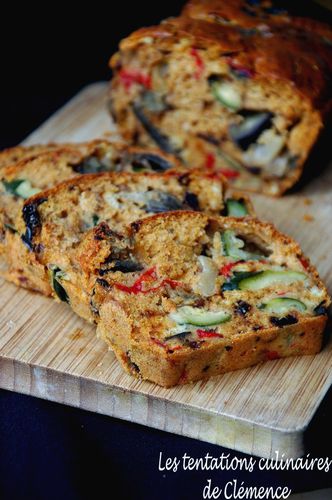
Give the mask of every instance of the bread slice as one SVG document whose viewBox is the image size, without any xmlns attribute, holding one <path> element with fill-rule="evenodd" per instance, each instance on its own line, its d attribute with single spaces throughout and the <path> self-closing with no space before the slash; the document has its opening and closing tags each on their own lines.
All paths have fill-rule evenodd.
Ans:
<svg viewBox="0 0 332 500">
<path fill-rule="evenodd" d="M 121 242 L 121 251 L 117 240 L 104 236 L 104 256 L 108 245 L 107 273 L 103 265 L 90 295 L 99 334 L 113 350 L 125 370 L 133 375 L 167 387 L 191 382 L 277 358 L 317 353 L 320 349 L 330 298 L 316 271 L 293 240 L 280 233 L 271 225 L 252 218 L 243 219 L 211 217 L 201 213 L 179 212 L 156 215 L 132 224 L 127 244 Z M 128 261 L 141 266 L 139 270 L 131 272 L 126 268 Z M 91 259 L 83 273 L 91 272 Z M 123 254 L 124 269 L 117 255 Z"/>
<path fill-rule="evenodd" d="M 90 298 L 85 294 L 82 283 L 80 260 L 97 260 L 101 264 L 104 258 L 102 247 L 104 227 L 110 237 L 122 241 L 126 232 L 126 226 L 137 219 L 163 211 L 188 209 L 201 210 L 210 214 L 219 214 L 224 211 L 224 182 L 218 177 L 205 176 L 194 171 L 179 172 L 172 169 L 165 173 L 151 173 L 115 172 L 82 175 L 62 183 L 52 189 L 46 190 L 25 201 L 23 208 L 23 217 L 19 216 L 15 224 L 17 232 L 8 235 L 6 252 L 8 269 L 6 275 L 9 280 L 48 295 L 53 294 L 70 302 L 74 310 L 87 319 L 91 319 Z M 98 233 L 93 235 L 89 253 L 81 241 L 97 225 Z M 64 292 L 57 293 L 61 287 L 59 281 L 60 279 Z"/>
<path fill-rule="evenodd" d="M 293 240 L 280 233 L 271 225 L 249 216 L 240 218 L 211 215 L 219 212 L 212 196 L 217 196 L 212 184 L 206 213 L 186 210 L 188 192 L 199 195 L 207 179 L 192 172 L 185 175 L 170 172 L 166 174 L 103 173 L 86 175 L 65 182 L 26 201 L 23 210 L 23 220 L 18 225 L 23 240 L 17 238 L 11 249 L 13 275 L 25 277 L 30 286 L 70 304 L 73 310 L 82 317 L 97 324 L 98 335 L 112 348 L 123 367 L 131 374 L 166 387 L 191 382 L 281 357 L 318 353 L 321 347 L 330 298 L 315 269 Z M 177 211 L 160 213 L 161 204 L 166 211 L 176 205 Z"/>
<path fill-rule="evenodd" d="M 244 0 L 190 0 L 179 17 L 169 19 L 156 26 L 140 29 L 121 42 L 119 52 L 111 58 L 113 77 L 110 89 L 110 104 L 112 115 L 125 139 L 137 145 L 157 144 L 162 149 L 178 156 L 185 165 L 204 168 L 219 167 L 235 188 L 279 195 L 296 183 L 301 175 L 304 164 L 331 110 L 332 100 L 330 83 L 332 72 L 332 31 L 329 26 L 309 19 L 293 17 L 284 10 L 273 7 L 270 2 L 248 2 Z"/>
<path fill-rule="evenodd" d="M 13 148 L 2 153 L 0 174 L 0 271 L 3 276 L 9 272 L 12 277 L 7 257 L 10 253 L 9 249 L 12 245 L 12 240 L 19 238 L 17 234 L 16 221 L 20 214 L 23 206 L 24 200 L 37 193 L 54 186 L 62 181 L 89 173 L 108 171 L 126 171 L 139 172 L 144 171 L 161 172 L 179 167 L 178 161 L 173 157 L 158 151 L 154 148 L 147 149 L 137 148 L 128 148 L 124 143 L 101 140 L 95 140 L 86 143 L 54 144 L 45 146 L 21 147 Z M 16 276 L 15 282 L 20 279 L 22 285 L 29 285 L 25 276 Z M 245 201 L 250 212 L 251 209 L 249 202 Z M 13 163 L 14 159 L 18 160 Z"/>
<path fill-rule="evenodd" d="M 101 140 L 95 140 L 86 143 L 58 144 L 25 148 L 21 147 L 13 148 L 15 151 L 10 155 L 12 159 L 22 157 L 16 161 L 11 161 L 0 170 L 1 181 L 0 186 L 0 211 L 3 207 L 7 214 L 7 224 L 10 225 L 15 219 L 23 204 L 23 200 L 43 190 L 51 187 L 65 180 L 84 174 L 108 171 L 157 171 L 161 172 L 181 167 L 176 158 L 158 151 L 154 148 L 149 149 L 135 148 L 128 148 L 124 143 Z M 1 154 L 8 157 L 6 151 Z"/>
</svg>

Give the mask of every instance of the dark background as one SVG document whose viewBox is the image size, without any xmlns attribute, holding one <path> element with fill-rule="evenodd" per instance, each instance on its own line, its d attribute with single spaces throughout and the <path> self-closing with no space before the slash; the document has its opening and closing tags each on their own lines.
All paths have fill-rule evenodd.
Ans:
<svg viewBox="0 0 332 500">
<path fill-rule="evenodd" d="M 104 497 L 108 499 L 182 500 L 199 498 L 209 476 L 219 487 L 236 476 L 247 484 L 287 485 L 295 491 L 303 491 L 332 486 L 331 474 L 304 472 L 252 474 L 241 473 L 158 473 L 158 459 L 160 451 L 169 456 L 181 456 L 186 452 L 198 458 L 208 452 L 216 456 L 228 451 L 222 448 L 94 414 L 3 391 L 0 391 L 0 499 L 78 499 Z M 108 59 L 116 49 L 119 40 L 140 26 L 156 23 L 162 18 L 179 13 L 183 1 L 153 2 L 142 0 L 138 2 L 112 2 L 105 11 L 106 4 L 94 2 L 86 7 L 82 4 L 73 14 L 68 5 L 48 4 L 38 10 L 31 7 L 18 7 L 17 3 L 2 8 L 0 39 L 1 54 L 0 131 L 0 148 L 16 144 L 87 84 L 97 81 L 109 79 Z M 331 453 L 331 391 L 320 409 L 306 435 L 307 451 L 321 457 Z M 288 2 L 290 7 L 331 21 L 331 15 L 303 0 L 299 2 Z"/>
<path fill-rule="evenodd" d="M 0 148 L 16 144 L 20 141 L 83 87 L 91 82 L 110 79 L 108 60 L 116 50 L 120 39 L 139 27 L 158 23 L 162 19 L 179 13 L 185 1 L 173 0 L 153 2 L 145 0 L 126 2 L 120 0 L 109 4 L 95 1 L 86 3 L 82 2 L 75 12 L 69 9 L 70 4 L 46 3 L 44 8 L 36 9 L 29 3 L 18 6 L 16 2 L 6 3 L 6 8 L 2 8 L 0 35 L 0 69 L 1 81 L 0 104 L 1 115 L 0 128 Z M 308 0 L 275 1 L 293 11 L 313 15 L 327 22 L 332 19 L 329 11 Z"/>
</svg>

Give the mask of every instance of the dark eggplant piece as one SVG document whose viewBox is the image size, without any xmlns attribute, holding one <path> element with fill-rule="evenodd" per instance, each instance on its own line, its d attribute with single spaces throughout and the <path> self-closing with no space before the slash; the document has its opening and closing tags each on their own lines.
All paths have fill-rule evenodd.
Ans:
<svg viewBox="0 0 332 500">
<path fill-rule="evenodd" d="M 251 305 L 248 303 L 242 300 L 238 300 L 240 301 L 237 301 L 234 307 L 234 309 L 235 313 L 239 315 L 244 316 L 251 310 Z"/>
<path fill-rule="evenodd" d="M 252 143 L 256 142 L 256 141 L 263 131 L 271 127 L 272 120 L 273 114 L 265 111 L 260 113 L 249 114 L 244 116 L 244 120 L 239 124 L 234 124 L 230 125 L 229 130 L 229 134 L 232 140 L 243 150 L 247 150 Z"/>
<path fill-rule="evenodd" d="M 97 316 L 99 316 L 99 309 L 94 302 L 95 288 L 94 288 L 92 293 L 91 296 L 89 304 L 90 305 L 90 309 L 93 314 Z"/>
<path fill-rule="evenodd" d="M 92 219 L 93 225 L 96 226 L 99 222 L 99 216 L 97 214 L 93 214 Z"/>
<path fill-rule="evenodd" d="M 199 211 L 200 209 L 198 198 L 199 197 L 195 194 L 190 192 L 186 192 L 185 197 L 185 202 L 192 210 Z"/>
<path fill-rule="evenodd" d="M 289 325 L 295 324 L 299 321 L 298 320 L 295 316 L 289 314 L 289 315 L 286 316 L 281 318 L 272 316 L 270 319 L 270 322 L 275 326 L 279 327 L 283 327 Z"/>
<path fill-rule="evenodd" d="M 150 170 L 157 172 L 164 172 L 172 168 L 174 166 L 164 158 L 156 154 L 150 153 L 136 153 L 138 154 L 133 154 L 129 160 L 132 164 L 134 171 L 145 170 L 145 169 Z"/>
<path fill-rule="evenodd" d="M 260 175 L 262 171 L 263 170 L 259 167 L 249 167 L 247 166 L 245 167 L 251 174 L 256 175 Z"/>
<path fill-rule="evenodd" d="M 147 133 L 155 143 L 159 146 L 161 150 L 171 154 L 178 155 L 178 152 L 171 143 L 170 139 L 165 135 L 160 132 L 155 125 L 153 125 L 146 115 L 143 110 L 143 106 L 142 106 L 135 101 L 132 105 L 133 111 L 137 119 L 141 124 Z"/>
<path fill-rule="evenodd" d="M 105 279 L 97 278 L 96 283 L 100 285 L 103 288 L 107 290 L 111 287 L 110 286 L 109 284 Z"/>
<path fill-rule="evenodd" d="M 63 272 L 60 268 L 56 267 L 55 267 L 51 269 L 51 284 L 54 291 L 60 300 L 64 302 L 69 303 L 69 299 L 68 295 L 66 291 L 61 284 L 60 281 L 63 276 Z"/>
<path fill-rule="evenodd" d="M 220 140 L 209 134 L 199 133 L 197 133 L 197 137 L 198 137 L 208 143 L 218 147 L 220 144 Z"/>
<path fill-rule="evenodd" d="M 326 315 L 327 313 L 327 309 L 323 300 L 319 305 L 314 308 L 314 312 L 316 316 L 322 315 Z"/>
<path fill-rule="evenodd" d="M 29 203 L 25 204 L 22 211 L 23 220 L 24 220 L 26 228 L 25 234 L 22 235 L 21 238 L 24 244 L 32 251 L 34 250 L 34 246 L 32 242 L 33 237 L 39 232 L 41 228 L 41 224 L 40 215 L 38 211 L 38 206 L 43 203 L 47 201 L 47 198 L 41 198 Z"/>
<path fill-rule="evenodd" d="M 115 272 L 119 271 L 123 273 L 127 273 L 141 271 L 144 267 L 139 263 L 132 260 L 115 260 L 114 263 L 113 267 L 108 268 L 99 270 L 99 275 L 102 276 L 108 273 Z"/>
<path fill-rule="evenodd" d="M 136 374 L 136 375 L 140 373 L 140 370 L 138 365 L 131 360 L 130 354 L 131 354 L 129 350 L 128 352 L 127 350 L 126 355 L 127 360 L 126 358 L 127 365 L 131 373 Z"/>
<path fill-rule="evenodd" d="M 149 199 L 145 206 L 146 211 L 152 213 L 158 213 L 177 210 L 182 210 L 185 208 L 180 200 L 174 196 L 163 192 L 159 192 L 157 197 Z"/>
<path fill-rule="evenodd" d="M 199 349 L 204 341 L 185 341 L 185 344 L 186 346 L 191 348 L 192 349 Z"/>
<path fill-rule="evenodd" d="M 192 332 L 190 331 L 184 331 L 170 336 L 165 339 L 167 341 L 168 341 L 176 339 L 182 341 L 186 340 L 188 336 L 190 336 Z"/>
</svg>

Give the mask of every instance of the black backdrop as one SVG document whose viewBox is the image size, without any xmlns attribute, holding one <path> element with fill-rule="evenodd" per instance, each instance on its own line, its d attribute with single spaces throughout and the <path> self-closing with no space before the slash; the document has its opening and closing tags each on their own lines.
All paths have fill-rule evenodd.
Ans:
<svg viewBox="0 0 332 500">
<path fill-rule="evenodd" d="M 110 6 L 105 10 L 107 3 L 94 1 L 80 6 L 75 13 L 66 6 L 47 5 L 47 11 L 31 9 L 31 5 L 20 7 L 7 4 L 6 14 L 1 16 L 0 42 L 1 64 L 0 68 L 1 80 L 0 106 L 2 119 L 0 126 L 0 147 L 6 147 L 21 141 L 24 137 L 85 85 L 98 80 L 109 80 L 108 60 L 117 48 L 119 40 L 141 26 L 156 24 L 163 18 L 178 14 L 184 1 L 169 0 L 165 2 L 150 2 L 146 0 L 127 2 L 117 2 L 110 2 Z"/>
<path fill-rule="evenodd" d="M 0 390 L 0 499 L 72 499 L 95 498 L 100 495 L 109 499 L 180 500 L 202 498 L 201 493 L 208 476 L 221 486 L 234 477 L 234 473 L 158 473 L 158 457 L 160 451 L 169 456 L 181 456 L 185 452 L 197 457 L 209 452 L 217 457 L 225 449 L 93 414 Z M 2 8 L 0 39 L 1 67 L 0 120 L 0 146 L 5 147 L 16 144 L 85 85 L 95 81 L 108 79 L 110 75 L 107 64 L 109 57 L 116 49 L 118 41 L 137 27 L 157 23 L 161 18 L 177 14 L 183 2 L 179 1 L 157 2 L 142 0 L 138 2 L 113 3 L 106 9 L 105 3 L 94 2 L 87 7 L 81 6 L 73 14 L 68 5 L 48 4 L 38 10 L 29 5 L 8 4 Z M 236 476 L 247 484 L 288 485 L 298 492 L 332 485 L 331 475 L 324 473 L 273 473 L 249 474 L 243 473 Z M 330 452 L 331 394 L 320 409 L 308 433 L 307 449 L 313 454 L 323 456 Z M 309 11 L 327 19 L 328 15 L 303 0 L 288 3 L 304 12 Z"/>
<path fill-rule="evenodd" d="M 19 5 L 15 2 L 8 2 L 1 9 L 0 50 L 1 57 L 0 62 L 1 87 L 0 98 L 1 121 L 0 126 L 0 147 L 6 147 L 20 141 L 40 123 L 85 85 L 94 81 L 109 79 L 108 59 L 116 50 L 119 40 L 138 27 L 151 25 L 166 17 L 178 14 L 185 0 L 173 0 L 153 2 L 146 0 L 126 2 L 120 0 L 107 3 L 94 1 L 69 10 L 69 3 L 45 3 L 43 8 L 33 8 L 31 3 Z M 275 3 L 286 4 L 288 9 L 311 15 L 331 22 L 331 13 L 308 0 L 279 1 Z"/>
</svg>

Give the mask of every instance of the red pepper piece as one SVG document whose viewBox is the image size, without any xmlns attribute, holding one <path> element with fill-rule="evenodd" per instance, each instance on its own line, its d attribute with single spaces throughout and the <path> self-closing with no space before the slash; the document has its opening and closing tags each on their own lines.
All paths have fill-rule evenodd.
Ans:
<svg viewBox="0 0 332 500">
<path fill-rule="evenodd" d="M 169 346 L 168 349 L 170 351 L 174 351 L 181 350 L 182 348 L 182 346 L 178 345 L 176 346 Z"/>
<path fill-rule="evenodd" d="M 273 360 L 280 359 L 281 356 L 280 356 L 278 352 L 274 351 L 266 351 L 265 355 L 267 360 Z"/>
<path fill-rule="evenodd" d="M 136 70 L 129 70 L 123 69 L 119 72 L 119 76 L 122 83 L 127 91 L 129 91 L 132 85 L 135 83 L 139 84 L 143 86 L 148 89 L 151 89 L 151 76 L 140 72 Z"/>
<path fill-rule="evenodd" d="M 167 343 L 163 342 L 157 338 L 151 337 L 151 341 L 157 345 L 165 349 L 167 349 L 167 352 L 171 351 L 172 352 L 182 349 L 182 347 L 181 345 L 173 346 L 175 347 L 167 345 Z"/>
<path fill-rule="evenodd" d="M 236 179 L 241 174 L 238 171 L 230 169 L 220 169 L 220 171 L 225 178 L 230 179 Z"/>
<path fill-rule="evenodd" d="M 181 282 L 176 281 L 168 278 L 167 278 L 162 281 L 161 286 L 167 284 L 172 287 L 170 288 L 175 288 L 182 285 Z"/>
<path fill-rule="evenodd" d="M 115 287 L 124 292 L 137 294 L 140 293 L 149 293 L 157 290 L 163 287 L 167 284 L 173 288 L 175 288 L 182 285 L 180 282 L 166 278 L 158 285 L 154 287 L 146 289 L 143 289 L 143 284 L 147 282 L 152 281 L 157 279 L 156 270 L 155 266 L 147 270 L 135 281 L 133 285 L 129 286 L 119 283 L 115 283 Z"/>
<path fill-rule="evenodd" d="M 194 58 L 197 69 L 195 73 L 195 78 L 198 79 L 202 76 L 205 66 L 203 61 L 198 52 L 196 48 L 192 48 L 190 52 L 191 56 Z"/>
<path fill-rule="evenodd" d="M 165 348 L 168 346 L 165 343 L 156 338 L 153 338 L 152 336 L 151 340 L 152 342 L 161 347 Z"/>
<path fill-rule="evenodd" d="M 242 260 L 238 260 L 240 261 L 233 262 L 223 265 L 219 271 L 219 275 L 221 275 L 227 278 L 228 276 L 229 278 L 231 274 L 231 270 L 240 263 L 241 263 L 245 262 Z"/>
<path fill-rule="evenodd" d="M 205 160 L 205 167 L 209 169 L 213 169 L 215 167 L 216 159 L 214 154 L 212 153 L 207 153 Z"/>
<path fill-rule="evenodd" d="M 211 172 L 204 174 L 206 178 L 214 180 L 223 181 L 226 179 L 220 171 L 212 170 Z"/>
<path fill-rule="evenodd" d="M 221 334 L 216 333 L 216 332 L 199 329 L 196 332 L 199 338 L 223 338 L 223 335 Z"/>
<path fill-rule="evenodd" d="M 304 257 L 300 257 L 299 259 L 301 263 L 304 268 L 305 269 L 307 270 L 308 269 L 310 264 L 309 264 L 308 260 Z"/>
<path fill-rule="evenodd" d="M 167 278 L 163 280 L 162 281 L 158 286 L 145 290 L 138 290 L 142 293 L 149 293 L 155 291 L 156 291 L 162 288 L 167 284 L 173 288 L 173 289 L 177 287 L 177 286 L 181 286 L 181 283 Z"/>
<path fill-rule="evenodd" d="M 125 292 L 130 293 L 134 293 L 136 294 L 143 291 L 142 287 L 145 282 L 156 279 L 156 272 L 155 267 L 153 267 L 142 273 L 142 274 L 134 283 L 133 285 L 129 286 L 124 285 L 120 283 L 116 283 L 115 286 L 119 289 Z"/>
</svg>

